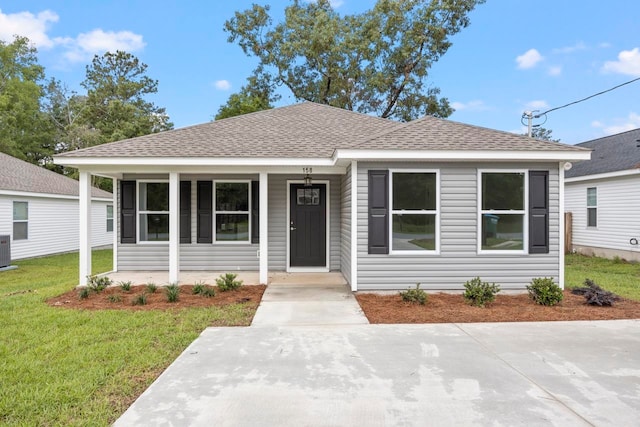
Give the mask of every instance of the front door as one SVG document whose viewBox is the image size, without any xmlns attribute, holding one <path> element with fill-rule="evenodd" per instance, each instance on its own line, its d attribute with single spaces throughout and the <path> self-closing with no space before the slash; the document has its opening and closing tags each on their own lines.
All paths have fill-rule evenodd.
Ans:
<svg viewBox="0 0 640 427">
<path fill-rule="evenodd" d="M 290 184 L 290 267 L 326 267 L 326 184 L 315 184 L 306 187 L 302 184 Z"/>
</svg>

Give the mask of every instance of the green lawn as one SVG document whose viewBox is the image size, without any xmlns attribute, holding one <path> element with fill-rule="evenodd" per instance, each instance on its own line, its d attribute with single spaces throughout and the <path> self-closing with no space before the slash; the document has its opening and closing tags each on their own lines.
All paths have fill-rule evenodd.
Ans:
<svg viewBox="0 0 640 427">
<path fill-rule="evenodd" d="M 565 258 L 565 286 L 569 288 L 573 287 L 582 286 L 586 278 L 591 279 L 604 288 L 626 298 L 640 301 L 640 263 L 628 263 L 623 261 L 609 260 L 603 258 L 589 257 L 578 255 L 567 255 Z"/>
<path fill-rule="evenodd" d="M 44 301 L 48 298 L 72 289 L 77 283 L 78 253 L 15 262 L 19 269 L 0 273 L 0 425 L 107 425 L 113 422 L 130 404 L 208 325 L 248 324 L 253 314 L 238 304 L 224 309 L 216 308 L 187 309 L 167 311 L 89 311 L 50 307 Z M 94 251 L 93 262 L 94 274 L 111 270 L 112 251 L 108 250 Z"/>
</svg>

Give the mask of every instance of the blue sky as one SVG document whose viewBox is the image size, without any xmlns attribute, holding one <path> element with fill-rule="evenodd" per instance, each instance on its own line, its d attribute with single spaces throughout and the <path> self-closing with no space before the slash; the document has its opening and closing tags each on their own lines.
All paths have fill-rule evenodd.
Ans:
<svg viewBox="0 0 640 427">
<path fill-rule="evenodd" d="M 585 97 L 640 76 L 640 2 L 627 0 L 596 1 L 550 0 L 489 0 L 471 13 L 471 25 L 453 38 L 453 46 L 431 70 L 431 84 L 439 88 L 457 110 L 449 119 L 512 132 L 522 132 L 520 121 L 523 111 L 530 109 L 544 111 Z M 238 90 L 257 63 L 255 58 L 247 58 L 238 46 L 227 42 L 222 24 L 236 11 L 250 8 L 252 1 L 146 1 L 139 0 L 105 1 L 94 0 L 52 1 L 32 0 L 0 1 L 0 39 L 9 41 L 16 33 L 30 38 L 38 46 L 40 63 L 45 66 L 47 76 L 59 78 L 77 91 L 93 55 L 117 49 L 130 51 L 148 65 L 148 76 L 159 80 L 159 92 L 151 100 L 165 108 L 176 127 L 210 121 L 231 93 Z M 640 85 L 639 81 L 588 101 L 550 113 L 544 126 L 564 142 L 575 143 L 640 127 Z M 336 11 L 346 14 L 359 12 L 374 5 L 374 0 L 334 0 Z M 289 1 L 252 0 L 257 3 L 270 3 L 274 14 L 280 15 Z M 279 103 L 285 105 L 296 101 L 288 92 Z"/>
</svg>

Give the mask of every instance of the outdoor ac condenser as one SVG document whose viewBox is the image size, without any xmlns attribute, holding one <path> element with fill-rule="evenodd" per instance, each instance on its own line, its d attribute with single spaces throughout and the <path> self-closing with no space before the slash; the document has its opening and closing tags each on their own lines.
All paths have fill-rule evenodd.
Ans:
<svg viewBox="0 0 640 427">
<path fill-rule="evenodd" d="M 10 235 L 0 235 L 0 268 L 2 268 L 10 265 L 11 261 L 10 242 Z"/>
</svg>

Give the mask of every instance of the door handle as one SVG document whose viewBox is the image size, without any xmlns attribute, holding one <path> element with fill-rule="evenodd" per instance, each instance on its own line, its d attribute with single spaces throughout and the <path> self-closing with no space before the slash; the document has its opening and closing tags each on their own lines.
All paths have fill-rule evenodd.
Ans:
<svg viewBox="0 0 640 427">
<path fill-rule="evenodd" d="M 290 223 L 290 231 L 295 231 L 296 229 L 295 225 L 294 224 L 292 220 Z"/>
</svg>

